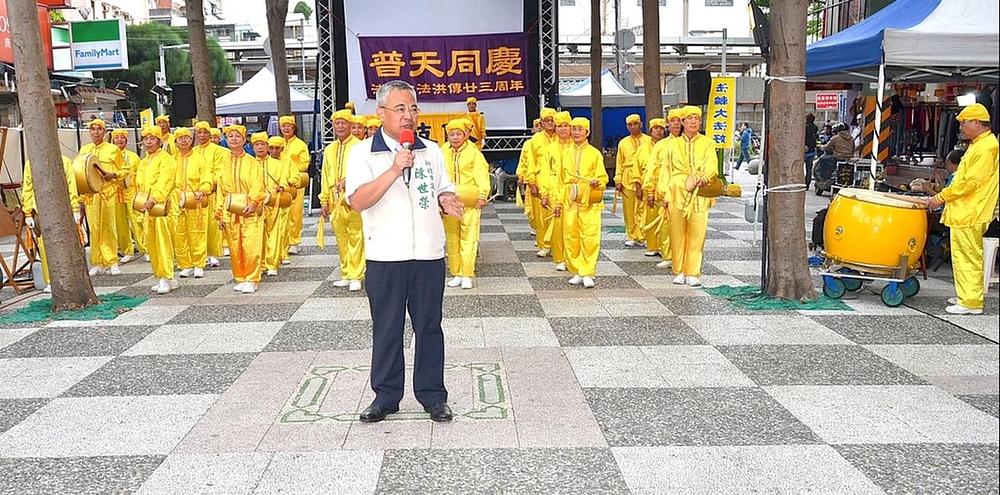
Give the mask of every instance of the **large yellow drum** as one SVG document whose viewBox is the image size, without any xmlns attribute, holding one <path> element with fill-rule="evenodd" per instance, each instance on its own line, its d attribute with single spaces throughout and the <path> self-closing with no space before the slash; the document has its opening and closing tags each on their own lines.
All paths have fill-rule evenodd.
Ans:
<svg viewBox="0 0 1000 495">
<path fill-rule="evenodd" d="M 478 188 L 472 184 L 456 185 L 456 195 L 459 202 L 468 208 L 472 208 L 476 207 L 479 197 Z"/>
<path fill-rule="evenodd" d="M 277 191 L 266 191 L 264 202 L 265 206 L 283 208 L 290 206 L 292 199 L 291 193 L 287 191 L 275 192 Z"/>
<path fill-rule="evenodd" d="M 231 193 L 226 196 L 224 206 L 227 211 L 233 214 L 240 215 L 242 216 L 244 211 L 250 203 L 248 194 L 244 193 Z"/>
<path fill-rule="evenodd" d="M 189 191 L 181 191 L 179 194 L 179 206 L 184 209 L 196 209 L 206 205 L 207 203 L 207 196 L 203 196 L 202 201 L 197 200 L 196 197 L 195 192 Z"/>
<path fill-rule="evenodd" d="M 578 182 L 570 185 L 569 197 L 570 201 L 582 205 L 592 205 L 602 203 L 604 191 L 601 187 L 592 188 L 589 182 Z"/>
<path fill-rule="evenodd" d="M 860 189 L 846 188 L 840 190 L 831 203 L 826 216 L 824 228 L 824 249 L 827 259 L 861 271 L 892 273 L 900 268 L 911 269 L 919 266 L 927 235 L 927 216 L 926 207 L 918 203 L 896 198 L 884 193 Z M 901 256 L 906 256 L 906 267 L 901 266 Z"/>
<path fill-rule="evenodd" d="M 75 176 L 77 188 L 79 194 L 96 194 L 102 189 L 105 183 L 104 177 L 99 167 L 99 161 L 96 154 L 77 155 L 72 164 Z"/>
<path fill-rule="evenodd" d="M 156 217 L 163 217 L 167 215 L 170 209 L 170 201 L 168 197 L 163 203 L 155 203 L 153 207 L 146 212 L 149 216 Z M 150 196 L 149 192 L 139 191 L 133 199 L 133 209 L 137 211 L 142 212 L 146 203 Z"/>
</svg>

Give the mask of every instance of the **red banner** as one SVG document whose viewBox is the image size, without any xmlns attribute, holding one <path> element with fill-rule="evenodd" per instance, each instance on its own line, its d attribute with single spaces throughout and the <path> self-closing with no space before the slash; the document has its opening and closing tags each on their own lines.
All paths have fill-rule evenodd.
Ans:
<svg viewBox="0 0 1000 495">
<path fill-rule="evenodd" d="M 15 64 L 12 44 L 11 31 L 7 13 L 7 0 L 0 0 L 0 62 L 4 62 L 10 64 Z M 50 71 L 53 67 L 52 50 L 51 26 L 48 8 L 39 5 L 37 8 L 39 25 L 42 43 L 42 50 L 45 57 L 47 66 Z"/>
</svg>

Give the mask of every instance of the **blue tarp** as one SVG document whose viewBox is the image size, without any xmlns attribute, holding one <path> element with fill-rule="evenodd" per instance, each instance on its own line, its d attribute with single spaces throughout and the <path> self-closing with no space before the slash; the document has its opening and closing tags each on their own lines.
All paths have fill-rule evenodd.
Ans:
<svg viewBox="0 0 1000 495">
<path fill-rule="evenodd" d="M 885 29 L 906 29 L 918 24 L 937 8 L 941 0 L 896 0 L 873 15 L 841 32 L 823 39 L 808 46 L 806 56 L 806 78 L 816 77 L 844 71 L 875 67 L 881 65 L 883 37 Z"/>
</svg>

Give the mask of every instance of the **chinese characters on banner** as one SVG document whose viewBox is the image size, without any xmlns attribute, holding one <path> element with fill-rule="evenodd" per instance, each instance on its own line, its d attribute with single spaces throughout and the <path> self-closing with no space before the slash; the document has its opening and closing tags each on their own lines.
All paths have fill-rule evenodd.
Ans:
<svg viewBox="0 0 1000 495">
<path fill-rule="evenodd" d="M 708 116 L 706 127 L 706 134 L 712 138 L 717 148 L 730 148 L 733 144 L 735 128 L 736 95 L 735 91 L 736 83 L 734 77 L 713 77 L 710 91 Z"/>
<path fill-rule="evenodd" d="M 523 33 L 479 35 L 402 37 L 359 37 L 362 64 L 364 68 L 367 97 L 374 100 L 376 91 L 382 83 L 396 79 L 407 81 L 415 87 L 419 101 L 444 102 L 465 101 L 468 96 L 483 100 L 529 95 L 527 63 L 527 36 Z"/>
</svg>

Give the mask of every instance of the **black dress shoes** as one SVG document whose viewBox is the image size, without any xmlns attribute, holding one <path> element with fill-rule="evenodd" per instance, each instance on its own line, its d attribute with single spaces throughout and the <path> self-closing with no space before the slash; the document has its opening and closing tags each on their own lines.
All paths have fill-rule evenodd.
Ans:
<svg viewBox="0 0 1000 495">
<path fill-rule="evenodd" d="M 372 423 L 382 421 L 389 414 L 398 412 L 398 407 L 394 408 L 388 408 L 374 404 L 372 404 L 360 413 L 359 418 L 361 422 L 368 423 Z"/>
<path fill-rule="evenodd" d="M 440 402 L 424 407 L 424 410 L 430 414 L 430 419 L 436 422 L 450 422 L 453 418 L 453 412 L 446 402 Z"/>
</svg>

